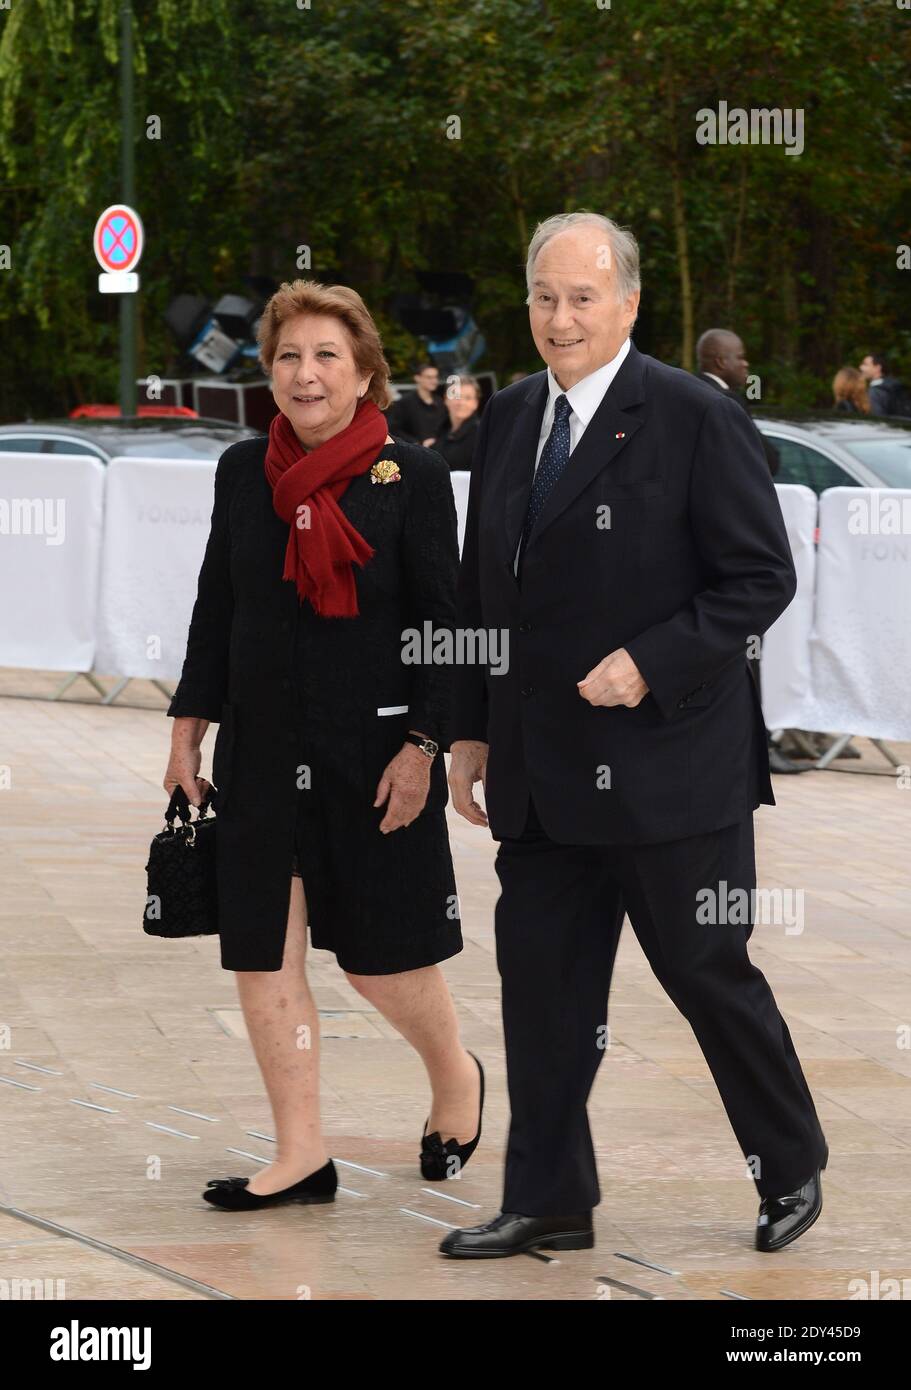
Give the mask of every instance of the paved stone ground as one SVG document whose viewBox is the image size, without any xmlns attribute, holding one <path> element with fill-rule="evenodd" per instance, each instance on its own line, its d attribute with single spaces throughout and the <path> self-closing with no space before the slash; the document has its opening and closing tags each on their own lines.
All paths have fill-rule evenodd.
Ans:
<svg viewBox="0 0 911 1390">
<path fill-rule="evenodd" d="M 694 1036 L 652 977 L 628 923 L 619 950 L 611 1001 L 612 1039 L 590 1102 L 603 1191 L 594 1251 L 484 1263 L 445 1261 L 435 1251 L 445 1229 L 494 1214 L 499 1204 L 507 1108 L 492 921 L 497 889 L 490 838 L 450 816 L 467 948 L 444 967 L 457 1001 L 466 1044 L 483 1058 L 489 1079 L 484 1139 L 459 1182 L 423 1185 L 415 1158 L 429 1099 L 422 1067 L 406 1043 L 350 988 L 328 952 L 313 953 L 310 978 L 323 1016 L 323 1106 L 330 1144 L 345 1189 L 334 1206 L 231 1215 L 211 1209 L 199 1196 L 209 1176 L 252 1173 L 270 1154 L 271 1116 L 242 1025 L 232 974 L 221 970 L 212 940 L 167 943 L 146 937 L 141 928 L 148 842 L 161 826 L 170 727 L 161 691 L 135 680 L 123 694 L 132 706 L 103 706 L 81 680 L 58 703 L 45 699 L 60 683 L 54 672 L 0 671 L 0 778 L 8 766 L 11 783 L 0 792 L 0 1208 L 0 1280 L 43 1280 L 67 1298 L 262 1299 L 627 1299 L 657 1294 L 670 1299 L 850 1297 L 850 1280 L 911 1276 L 911 1049 L 911 900 L 908 832 L 911 797 L 870 744 L 858 739 L 864 759 L 775 782 L 779 805 L 757 815 L 760 885 L 805 890 L 805 931 L 758 924 L 750 952 L 773 986 L 811 1085 L 831 1149 L 822 1218 L 808 1235 L 777 1257 L 752 1250 L 756 1195 Z M 211 765 L 212 730 L 204 748 L 203 772 Z"/>
</svg>

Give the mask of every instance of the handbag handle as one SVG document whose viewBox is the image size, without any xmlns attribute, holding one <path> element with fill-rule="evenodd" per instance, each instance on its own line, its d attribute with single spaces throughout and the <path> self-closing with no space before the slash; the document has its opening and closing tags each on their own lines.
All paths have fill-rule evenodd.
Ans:
<svg viewBox="0 0 911 1390">
<path fill-rule="evenodd" d="M 178 784 L 172 793 L 165 815 L 165 820 L 168 828 L 172 830 L 175 817 L 179 816 L 183 826 L 191 823 L 191 808 L 189 800 L 183 788 Z M 201 804 L 197 809 L 197 821 L 205 818 L 210 807 L 217 808 L 216 789 L 210 785 L 209 790 Z"/>
</svg>

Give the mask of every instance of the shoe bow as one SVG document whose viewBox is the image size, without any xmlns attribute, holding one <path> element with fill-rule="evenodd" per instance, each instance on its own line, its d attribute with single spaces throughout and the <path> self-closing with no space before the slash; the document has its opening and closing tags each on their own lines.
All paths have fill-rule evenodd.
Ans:
<svg viewBox="0 0 911 1390">
<path fill-rule="evenodd" d="M 457 1140 L 453 1138 L 444 1145 L 439 1132 L 435 1132 L 422 1138 L 422 1151 L 438 1157 L 445 1157 L 457 1153 L 460 1147 Z"/>
</svg>

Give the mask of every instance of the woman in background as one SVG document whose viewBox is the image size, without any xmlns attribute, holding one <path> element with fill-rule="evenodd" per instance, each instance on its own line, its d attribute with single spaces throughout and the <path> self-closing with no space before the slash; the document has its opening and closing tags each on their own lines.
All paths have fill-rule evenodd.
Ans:
<svg viewBox="0 0 911 1390">
<path fill-rule="evenodd" d="M 855 415 L 869 415 L 870 411 L 869 393 L 866 382 L 861 372 L 853 366 L 846 366 L 839 370 L 834 377 L 832 385 L 835 411 L 842 414 Z"/>
<path fill-rule="evenodd" d="M 425 446 L 433 449 L 445 459 L 451 471 L 470 471 L 472 463 L 480 425 L 480 387 L 477 379 L 468 374 L 459 374 L 447 387 L 445 402 L 448 414 L 448 421 L 435 437 L 424 441 Z"/>
</svg>

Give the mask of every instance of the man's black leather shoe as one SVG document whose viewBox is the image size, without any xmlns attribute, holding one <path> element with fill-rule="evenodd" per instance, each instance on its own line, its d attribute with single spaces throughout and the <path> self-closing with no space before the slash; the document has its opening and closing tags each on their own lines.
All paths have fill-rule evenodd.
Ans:
<svg viewBox="0 0 911 1390">
<path fill-rule="evenodd" d="M 492 1221 L 480 1226 L 455 1230 L 446 1235 L 439 1248 L 443 1254 L 456 1258 L 495 1258 L 511 1256 L 533 1249 L 558 1250 L 590 1249 L 595 1245 L 591 1212 L 567 1217 L 543 1217 L 501 1212 Z"/>
<path fill-rule="evenodd" d="M 773 1252 L 781 1249 L 799 1237 L 814 1224 L 822 1210 L 821 1176 L 818 1168 L 813 1176 L 794 1192 L 781 1196 L 762 1199 L 756 1231 L 755 1247 L 758 1251 Z"/>
</svg>

